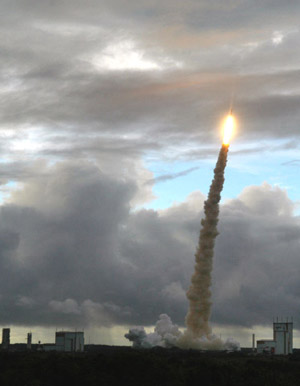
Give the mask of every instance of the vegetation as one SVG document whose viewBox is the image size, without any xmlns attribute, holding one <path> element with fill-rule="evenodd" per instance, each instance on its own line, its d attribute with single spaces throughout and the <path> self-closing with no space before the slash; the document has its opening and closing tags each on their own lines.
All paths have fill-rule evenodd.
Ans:
<svg viewBox="0 0 300 386">
<path fill-rule="evenodd" d="M 0 385 L 11 386 L 60 386 L 68 384 L 75 386 L 91 386 L 95 385 L 108 386 L 132 386 L 136 385 L 141 386 L 208 386 L 212 385 L 223 386 L 254 386 L 299 385 L 300 373 L 300 357 L 296 355 L 288 357 L 262 357 L 239 353 L 204 353 L 192 350 L 166 349 L 155 348 L 148 350 L 140 350 L 124 347 L 116 347 L 102 346 L 88 352 L 79 354 L 48 352 L 0 352 Z"/>
</svg>

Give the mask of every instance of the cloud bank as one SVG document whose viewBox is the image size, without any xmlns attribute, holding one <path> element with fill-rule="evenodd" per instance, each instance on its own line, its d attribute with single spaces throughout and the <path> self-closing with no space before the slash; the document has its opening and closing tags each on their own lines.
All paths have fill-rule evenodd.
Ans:
<svg viewBox="0 0 300 386">
<path fill-rule="evenodd" d="M 200 192 L 193 193 L 183 202 L 161 211 L 145 210 L 132 211 L 130 203 L 138 188 L 132 182 L 113 179 L 102 172 L 93 164 L 62 163 L 47 169 L 47 177 L 36 177 L 13 195 L 8 203 L 2 205 L 0 215 L 0 262 L 2 279 L 0 284 L 1 324 L 42 325 L 110 326 L 114 324 L 133 325 L 152 325 L 160 314 L 167 313 L 182 327 L 187 309 L 186 291 L 193 270 L 194 258 L 204 197 Z M 217 240 L 213 274 L 213 298 L 212 321 L 216 323 L 243 326 L 269 323 L 271 315 L 289 315 L 292 311 L 296 320 L 299 307 L 298 253 L 299 247 L 299 218 L 293 214 L 294 206 L 283 189 L 266 184 L 245 188 L 238 197 L 223 204 L 220 213 L 219 236 Z"/>
<path fill-rule="evenodd" d="M 168 313 L 176 324 L 182 325 L 187 309 L 186 292 L 192 272 L 204 198 L 201 192 L 192 192 L 184 201 L 163 210 L 139 209 L 154 198 L 153 184 L 183 177 L 198 167 L 188 161 L 214 159 L 218 133 L 217 126 L 232 101 L 239 123 L 237 148 L 231 150 L 231 157 L 249 154 L 262 156 L 268 151 L 275 155 L 284 153 L 286 158 L 279 161 L 287 168 L 297 164 L 299 143 L 299 26 L 300 6 L 293 1 L 202 1 L 188 0 L 180 3 L 168 0 L 162 2 L 106 0 L 69 1 L 2 0 L 0 19 L 0 113 L 0 200 L 0 320 L 2 324 L 69 326 L 153 325 L 160 314 Z M 299 315 L 298 253 L 299 249 L 299 218 L 295 213 L 296 204 L 289 199 L 285 190 L 266 184 L 258 186 L 248 186 L 233 199 L 222 204 L 213 275 L 213 321 L 222 325 L 246 326 L 269 323 L 271 315 Z M 146 165 L 149 160 L 160 162 L 177 160 L 188 162 L 185 166 L 156 178 Z"/>
</svg>

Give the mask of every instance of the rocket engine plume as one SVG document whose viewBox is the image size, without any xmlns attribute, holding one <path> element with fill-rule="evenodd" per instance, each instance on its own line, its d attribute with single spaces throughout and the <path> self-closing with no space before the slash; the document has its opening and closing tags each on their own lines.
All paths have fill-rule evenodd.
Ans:
<svg viewBox="0 0 300 386">
<path fill-rule="evenodd" d="M 217 228 L 219 212 L 219 203 L 224 182 L 224 172 L 227 161 L 227 157 L 229 145 L 230 144 L 223 142 L 214 171 L 214 178 L 210 187 L 208 197 L 204 204 L 204 210 L 205 216 L 201 223 L 202 227 L 200 232 L 199 241 L 195 256 L 195 270 L 192 276 L 190 288 L 187 292 L 187 297 L 189 301 L 189 309 L 186 318 L 187 333 L 192 335 L 195 338 L 204 336 L 209 338 L 211 334 L 211 328 L 209 324 L 209 320 L 211 312 L 211 275 L 213 264 L 213 260 L 215 239 L 218 234 Z"/>
<path fill-rule="evenodd" d="M 214 171 L 214 178 L 210 187 L 208 197 L 204 204 L 204 211 L 205 215 L 201 222 L 202 227 L 200 231 L 199 242 L 195 256 L 195 271 L 191 279 L 191 284 L 187 293 L 187 297 L 189 301 L 189 310 L 186 317 L 186 324 L 187 328 L 183 333 L 179 330 L 177 325 L 174 325 L 168 315 L 162 314 L 156 324 L 154 332 L 147 334 L 143 327 L 137 327 L 132 329 L 124 336 L 132 342 L 134 347 L 144 347 L 144 348 L 156 346 L 165 347 L 179 347 L 184 349 L 219 350 L 239 350 L 240 346 L 238 342 L 230 338 L 224 341 L 212 334 L 211 328 L 209 324 L 209 320 L 211 312 L 211 274 L 212 270 L 215 239 L 218 234 L 217 228 L 219 212 L 219 203 L 224 182 L 224 172 L 226 165 L 229 146 L 229 140 L 234 128 L 234 120 L 231 110 L 229 115 L 225 121 L 223 142 Z"/>
</svg>

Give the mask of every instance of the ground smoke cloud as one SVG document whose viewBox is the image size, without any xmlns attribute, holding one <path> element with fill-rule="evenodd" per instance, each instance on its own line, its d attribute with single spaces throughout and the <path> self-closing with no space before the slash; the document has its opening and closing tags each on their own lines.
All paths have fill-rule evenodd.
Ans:
<svg viewBox="0 0 300 386">
<path fill-rule="evenodd" d="M 220 350 L 235 351 L 240 349 L 239 343 L 231 338 L 224 341 L 217 337 L 211 334 L 209 338 L 203 336 L 199 338 L 188 339 L 190 338 L 186 331 L 182 333 L 176 324 L 173 324 L 169 316 L 165 314 L 161 314 L 156 324 L 154 331 L 147 334 L 144 327 L 136 327 L 129 330 L 129 332 L 124 336 L 133 343 L 133 348 L 151 348 L 157 346 L 165 348 L 177 347 L 184 349 L 193 348 L 191 349 L 214 350 Z"/>
</svg>

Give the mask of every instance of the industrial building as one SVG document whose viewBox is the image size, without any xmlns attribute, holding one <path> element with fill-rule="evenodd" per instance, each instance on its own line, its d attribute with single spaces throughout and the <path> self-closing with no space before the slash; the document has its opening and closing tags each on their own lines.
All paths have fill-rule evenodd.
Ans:
<svg viewBox="0 0 300 386">
<path fill-rule="evenodd" d="M 79 331 L 71 332 L 66 332 L 62 331 L 60 332 L 56 332 L 56 336 L 55 343 L 57 351 L 79 352 L 83 352 L 84 350 L 84 332 L 77 332 Z"/>
<path fill-rule="evenodd" d="M 76 332 L 64 331 L 58 331 L 55 335 L 55 344 L 44 344 L 43 347 L 44 351 L 50 351 L 71 352 L 83 352 L 84 350 L 84 332 L 74 331 Z"/>
<path fill-rule="evenodd" d="M 3 350 L 7 350 L 9 349 L 10 341 L 10 328 L 3 328 L 2 331 L 2 348 Z"/>
<path fill-rule="evenodd" d="M 261 354 L 265 353 L 277 355 L 287 355 L 293 353 L 293 321 L 289 322 L 287 318 L 287 322 L 273 322 L 273 340 L 266 339 L 257 341 L 257 353 Z"/>
<path fill-rule="evenodd" d="M 27 350 L 31 350 L 32 346 L 32 334 L 31 332 L 27 334 Z"/>
</svg>

